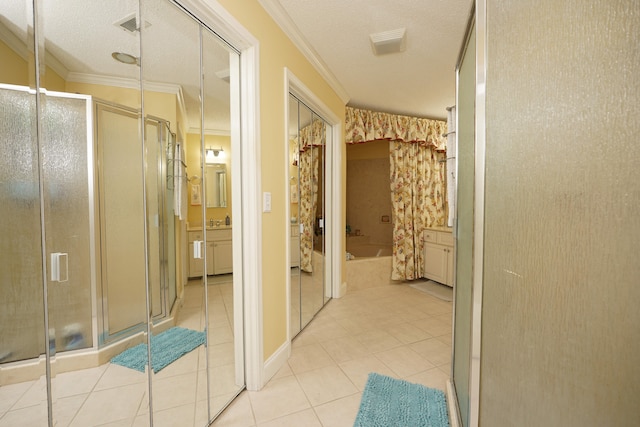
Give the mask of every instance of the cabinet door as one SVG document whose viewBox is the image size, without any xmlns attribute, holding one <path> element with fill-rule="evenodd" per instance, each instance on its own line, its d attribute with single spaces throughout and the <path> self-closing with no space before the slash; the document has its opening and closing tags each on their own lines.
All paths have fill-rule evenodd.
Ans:
<svg viewBox="0 0 640 427">
<path fill-rule="evenodd" d="M 449 286 L 453 287 L 454 264 L 454 253 L 453 248 L 447 248 L 447 271 L 446 280 L 445 284 Z"/>
<path fill-rule="evenodd" d="M 216 243 L 214 242 L 207 242 L 207 275 L 211 275 L 216 274 L 214 266 L 215 266 L 215 252 L 216 248 L 215 247 Z"/>
<path fill-rule="evenodd" d="M 291 267 L 298 267 L 300 264 L 300 241 L 298 236 L 294 237 L 291 237 L 290 242 L 290 255 Z"/>
<path fill-rule="evenodd" d="M 195 259 L 193 255 L 193 247 L 194 243 L 192 241 L 189 245 L 189 277 L 201 277 L 203 274 L 203 263 L 202 259 Z"/>
<path fill-rule="evenodd" d="M 430 243 L 425 243 L 423 257 L 424 269 L 423 273 L 424 277 L 434 280 L 440 283 L 446 283 L 447 279 L 447 262 L 448 254 L 445 250 L 448 248 Z"/>
<path fill-rule="evenodd" d="M 213 254 L 213 262 L 214 270 L 213 274 L 220 274 L 231 273 L 233 270 L 233 261 L 232 240 L 226 241 L 219 241 L 214 243 Z"/>
</svg>

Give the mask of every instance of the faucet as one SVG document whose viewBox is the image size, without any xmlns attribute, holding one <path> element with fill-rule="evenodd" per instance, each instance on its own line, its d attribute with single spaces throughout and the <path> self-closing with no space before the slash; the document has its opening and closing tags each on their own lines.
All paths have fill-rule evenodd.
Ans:
<svg viewBox="0 0 640 427">
<path fill-rule="evenodd" d="M 214 222 L 213 218 L 210 218 L 209 223 L 210 227 L 213 227 L 214 226 Z"/>
</svg>

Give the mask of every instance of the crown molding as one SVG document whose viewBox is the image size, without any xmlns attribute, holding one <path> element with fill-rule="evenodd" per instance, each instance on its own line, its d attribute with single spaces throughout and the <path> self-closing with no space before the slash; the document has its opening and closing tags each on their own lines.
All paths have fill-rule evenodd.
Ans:
<svg viewBox="0 0 640 427">
<path fill-rule="evenodd" d="M 279 2 L 278 0 L 258 0 L 260 4 L 306 58 L 336 93 L 343 103 L 347 104 L 350 99 L 349 95 L 344 88 L 319 55 L 307 41 L 291 18 Z"/>
<path fill-rule="evenodd" d="M 204 129 L 204 135 L 215 136 L 223 136 L 230 137 L 232 133 L 228 130 L 210 129 L 209 129 Z M 197 135 L 201 133 L 201 132 L 200 128 L 194 127 L 190 127 L 187 133 L 191 134 L 195 134 Z"/>
</svg>

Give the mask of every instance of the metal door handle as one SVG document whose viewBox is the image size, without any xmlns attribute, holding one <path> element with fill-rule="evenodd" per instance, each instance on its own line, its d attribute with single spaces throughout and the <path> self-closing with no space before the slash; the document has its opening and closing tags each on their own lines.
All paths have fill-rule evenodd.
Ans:
<svg viewBox="0 0 640 427">
<path fill-rule="evenodd" d="M 51 253 L 51 281 L 60 282 L 60 283 L 68 281 L 68 253 Z"/>
</svg>

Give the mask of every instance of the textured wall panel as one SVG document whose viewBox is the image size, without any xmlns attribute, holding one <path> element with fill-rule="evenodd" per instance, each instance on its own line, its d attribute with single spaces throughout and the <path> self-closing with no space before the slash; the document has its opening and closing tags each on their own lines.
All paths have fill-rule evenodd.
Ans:
<svg viewBox="0 0 640 427">
<path fill-rule="evenodd" d="M 640 263 L 638 259 L 640 235 L 640 148 L 636 137 L 640 134 L 640 81 L 637 76 L 640 65 L 640 4 L 636 1 L 517 1 L 487 1 L 488 44 L 485 242 L 480 419 L 482 426 L 640 426 L 638 399 L 640 392 Z"/>
</svg>

